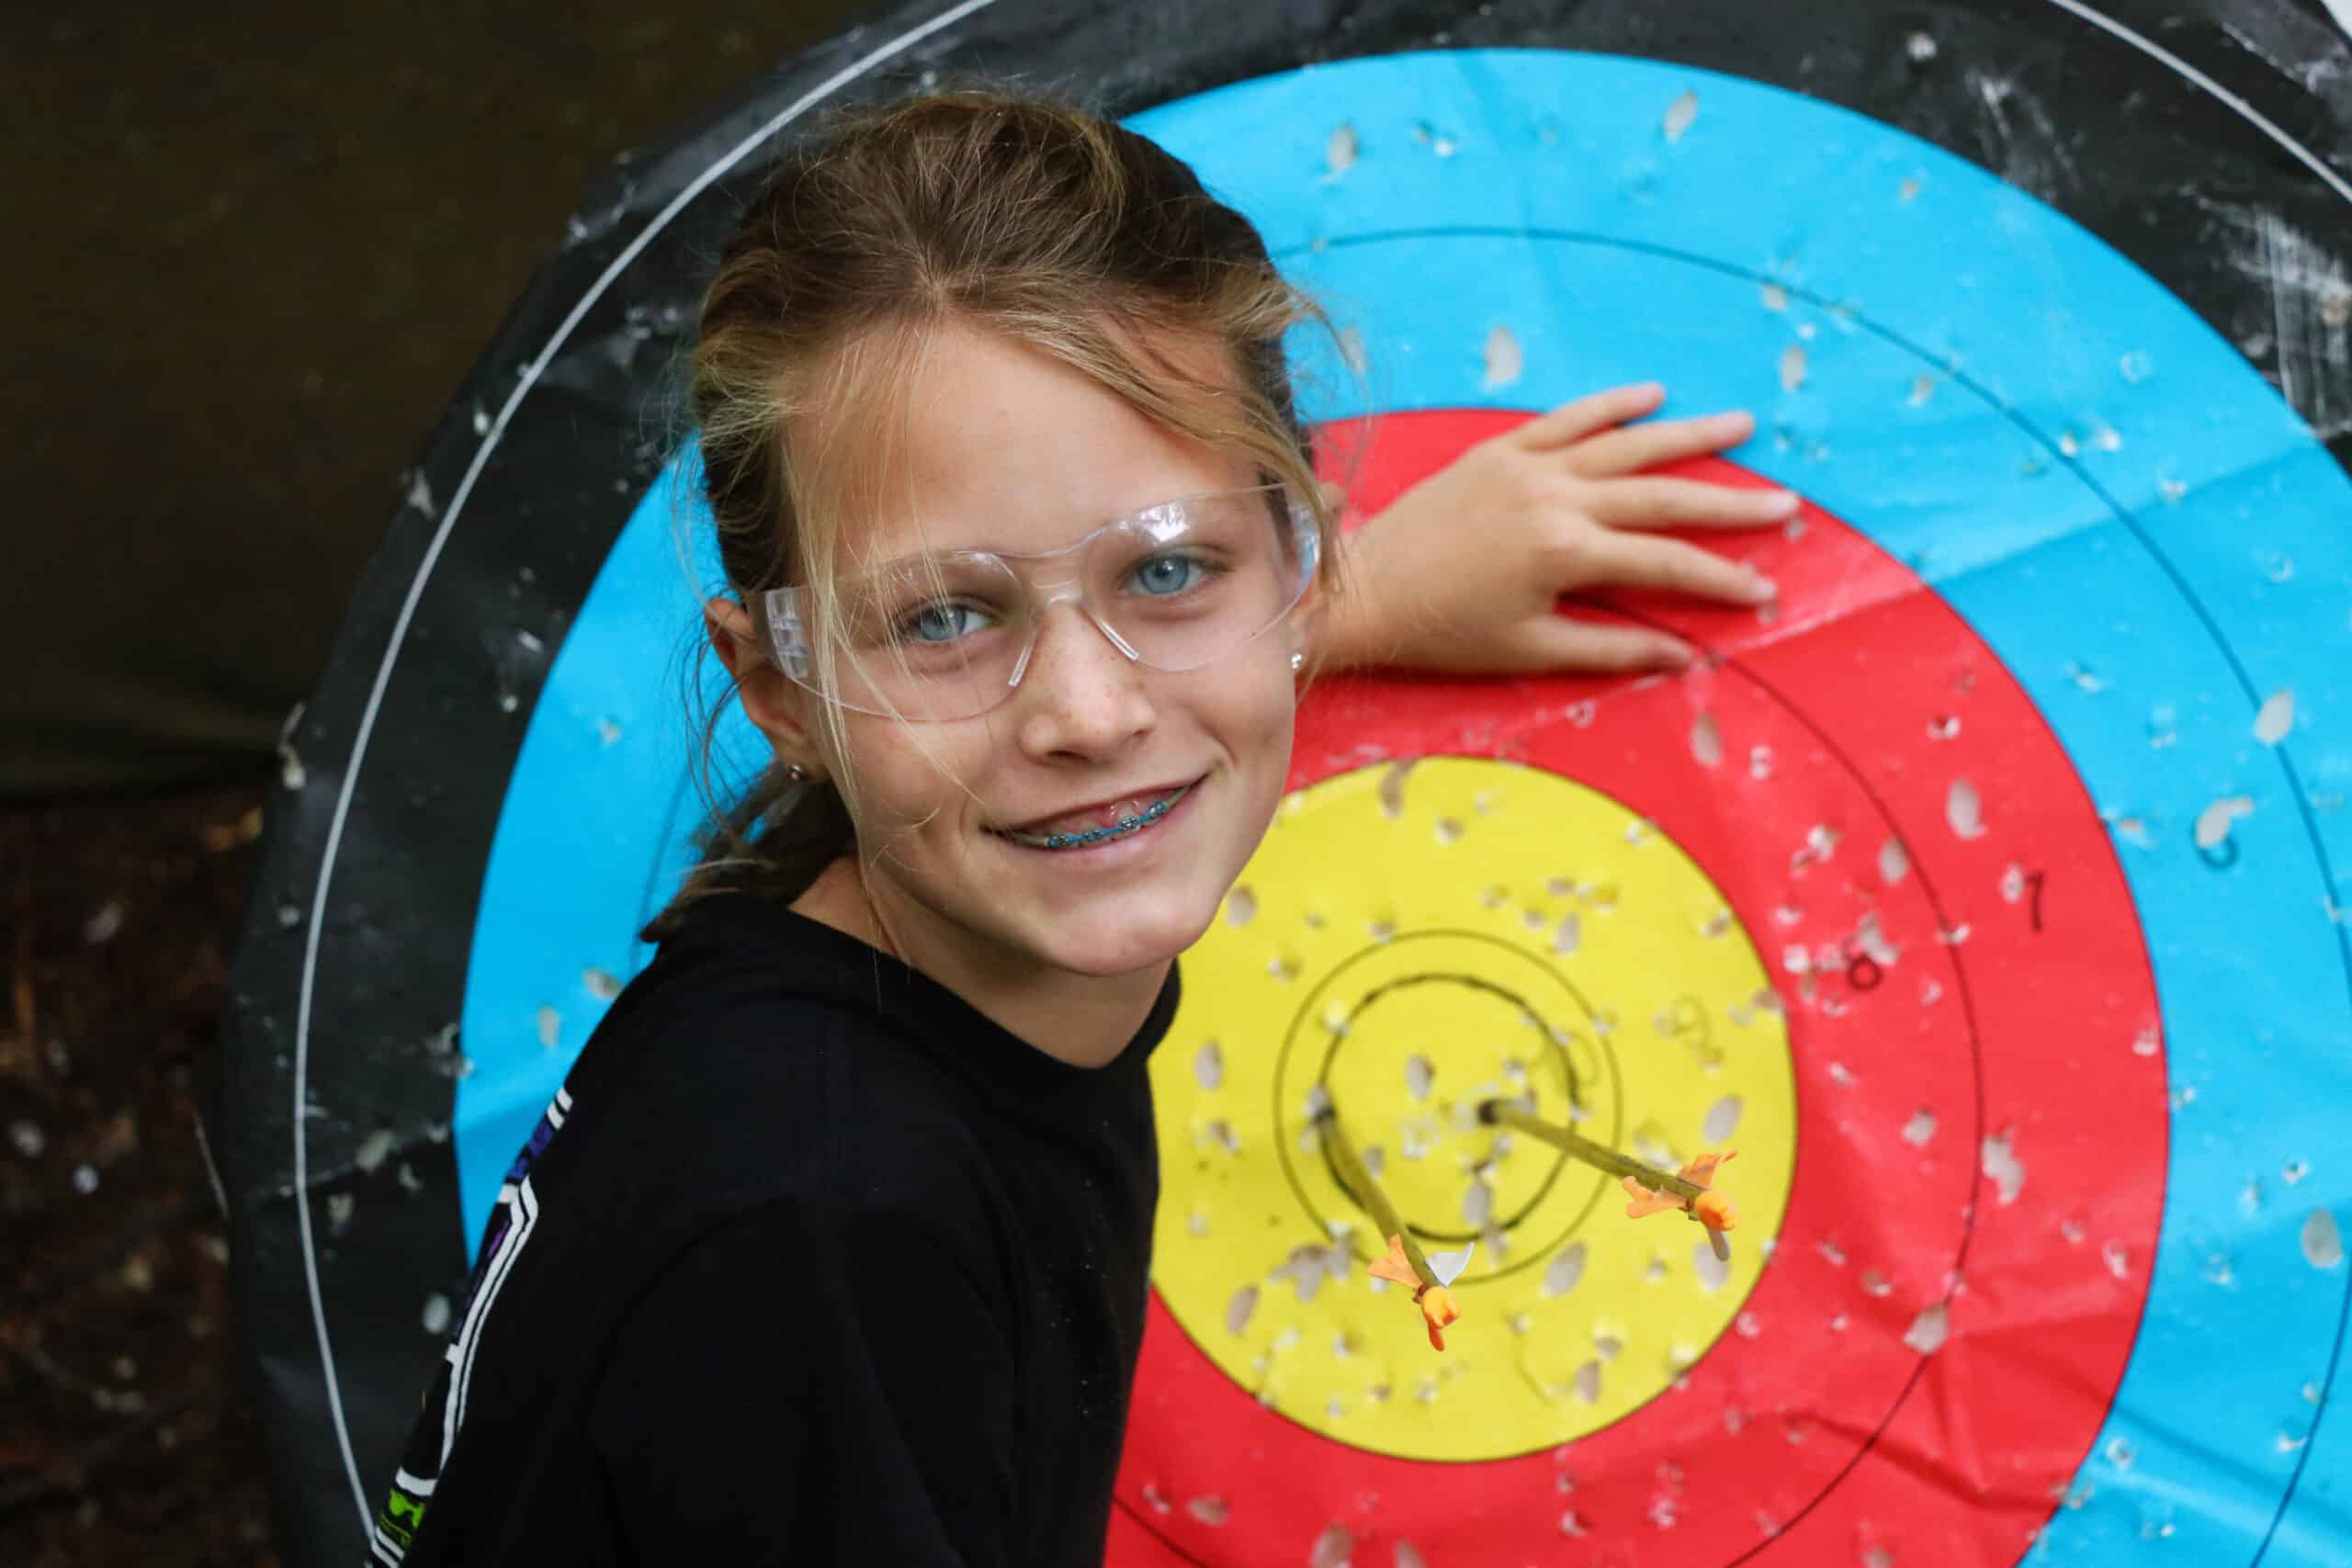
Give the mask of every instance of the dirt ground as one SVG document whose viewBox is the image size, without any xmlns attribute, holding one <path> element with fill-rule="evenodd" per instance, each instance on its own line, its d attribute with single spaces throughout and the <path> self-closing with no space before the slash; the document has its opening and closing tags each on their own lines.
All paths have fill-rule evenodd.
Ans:
<svg viewBox="0 0 2352 1568">
<path fill-rule="evenodd" d="M 62 1568 L 68 1564 L 273 1565 L 251 1401 L 237 1397 L 227 1308 L 229 1244 L 201 1117 L 217 1071 L 217 1029 L 233 930 L 251 874 L 264 780 L 180 795 L 0 814 L 0 897 L 6 900 L 6 1006 L 0 1017 L 0 1561 L 16 1568 Z"/>
</svg>

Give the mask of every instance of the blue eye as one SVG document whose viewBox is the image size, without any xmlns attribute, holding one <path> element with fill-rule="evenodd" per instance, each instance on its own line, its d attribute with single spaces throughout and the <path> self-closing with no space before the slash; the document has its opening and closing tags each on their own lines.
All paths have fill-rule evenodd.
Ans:
<svg viewBox="0 0 2352 1568">
<path fill-rule="evenodd" d="M 984 627 L 987 618 L 973 606 L 951 602 L 935 602 L 923 606 L 901 621 L 902 635 L 909 640 L 932 646 L 944 646 L 973 634 Z"/>
<path fill-rule="evenodd" d="M 1197 557 L 1180 554 L 1166 554 L 1150 558 L 1136 567 L 1131 573 L 1131 579 L 1141 592 L 1148 596 L 1170 596 L 1197 586 L 1212 570 L 1210 563 Z"/>
</svg>

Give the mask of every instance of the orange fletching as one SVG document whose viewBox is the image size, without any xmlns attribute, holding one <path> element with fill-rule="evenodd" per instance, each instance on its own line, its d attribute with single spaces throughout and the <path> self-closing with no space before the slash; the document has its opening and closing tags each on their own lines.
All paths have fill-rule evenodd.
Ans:
<svg viewBox="0 0 2352 1568">
<path fill-rule="evenodd" d="M 1389 1238 L 1389 1251 L 1386 1256 L 1373 1262 L 1367 1271 L 1373 1276 L 1419 1292 L 1423 1283 L 1415 1273 L 1406 1255 L 1400 1235 Z"/>
<path fill-rule="evenodd" d="M 1628 1176 L 1622 1179 L 1622 1186 L 1633 1201 L 1627 1206 L 1627 1216 L 1636 1219 L 1661 1213 L 1681 1210 L 1683 1201 L 1670 1193 L 1655 1190 L 1645 1186 L 1635 1177 Z"/>
<path fill-rule="evenodd" d="M 1709 1190 L 1697 1199 L 1687 1201 L 1672 1193 L 1652 1190 L 1633 1176 L 1622 1178 L 1622 1186 L 1633 1201 L 1628 1204 L 1627 1216 L 1637 1219 L 1666 1212 L 1687 1212 L 1716 1230 L 1729 1230 L 1736 1224 L 1736 1209 L 1726 1196 Z M 1702 1154 L 1683 1166 L 1679 1177 L 1703 1189 L 1708 1189 L 1721 1167 L 1736 1156 L 1736 1151 L 1725 1151 L 1720 1154 Z"/>
</svg>

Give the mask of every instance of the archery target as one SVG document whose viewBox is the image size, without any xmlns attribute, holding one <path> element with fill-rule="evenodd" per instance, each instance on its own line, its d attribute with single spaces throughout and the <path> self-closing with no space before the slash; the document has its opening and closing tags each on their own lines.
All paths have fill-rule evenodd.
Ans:
<svg viewBox="0 0 2352 1568">
<path fill-rule="evenodd" d="M 1352 62 L 1212 93 L 1141 120 L 1262 222 L 1286 265 L 1344 314 L 1393 411 L 1545 407 L 1590 386 L 1655 375 L 1689 408 L 1754 406 L 1766 430 L 1742 462 L 1813 502 L 1797 532 L 1758 549 L 1784 592 L 1775 624 L 1694 629 L 1715 668 L 1685 681 L 1578 694 L 1565 683 L 1319 693 L 1301 718 L 1300 815 L 1392 756 L 1505 756 L 1610 789 L 1715 874 L 1741 931 L 1778 964 L 1797 1090 L 1795 1180 L 1756 1304 L 1695 1359 L 1671 1329 L 1627 1331 L 1650 1299 L 1709 1290 L 1679 1258 L 1547 1325 L 1528 1321 L 1542 1287 L 1472 1279 L 1442 1366 L 1391 1309 L 1384 1352 L 1408 1367 L 1355 1369 L 1379 1320 L 1303 1328 L 1297 1258 L 1235 1257 L 1180 1199 L 1162 1208 L 1159 1303 L 1127 1478 L 1136 1529 L 1195 1561 L 1283 1561 L 1330 1539 L 1448 1561 L 1563 1551 L 1599 1525 L 1622 1562 L 1822 1561 L 1825 1547 L 2006 1562 L 2032 1548 L 2108 1563 L 2189 1547 L 2200 1561 L 2324 1561 L 2342 1531 L 2309 1464 L 2307 1440 L 2341 1335 L 2341 1269 L 2300 1242 L 2333 1213 L 2301 1156 L 2321 1128 L 2254 1115 L 2270 1093 L 2234 1008 L 2251 920 L 2272 982 L 2316 1001 L 2330 1039 L 2349 1039 L 2324 795 L 2296 777 L 2298 741 L 2344 701 L 2340 652 L 2351 583 L 2341 472 L 2224 344 L 2118 256 L 2018 192 L 1921 143 L 1787 93 L 1647 62 L 1533 54 L 1451 54 Z M 1205 1035 L 1231 1060 L 1235 998 L 1315 980 L 1308 931 L 1256 929 L 1322 901 L 1326 931 L 1445 881 L 1502 893 L 1481 933 L 1535 953 L 1573 897 L 1540 897 L 1525 849 L 1449 873 L 1399 852 L 1428 822 L 1405 820 L 1298 871 L 1203 943 L 1176 1033 L 1156 1066 L 1173 1195 L 1249 1156 L 1201 1133 L 1227 1100 L 1185 1059 Z M 1680 1030 L 1650 964 L 1552 954 L 1578 989 L 1634 1021 L 1616 1057 L 1681 1065 Z M 1403 480 L 1436 467 L 1467 436 L 1390 414 Z M 1181 1282 L 1194 1258 L 1218 1257 L 1253 1310 L 1212 1314 Z M 2231 1506 L 2190 1516 L 2173 1504 L 2232 1438 Z M 1704 1097 L 1657 1089 L 1671 1150 L 1694 1149 Z M 1601 1398 L 1622 1359 L 1671 1367 L 1623 1414 Z M 1724 700 L 1747 681 L 1803 730 L 1794 740 Z M 1846 761 L 1860 801 L 1770 758 Z M 1462 1422 L 1490 1465 L 1418 1472 L 1393 1461 L 1460 1459 Z M 1612 856 L 1625 900 L 1674 885 Z M 1412 1117 L 1408 1082 L 1393 1073 L 1372 1118 Z M 1449 1160 L 1453 1179 L 1492 1168 L 1490 1134 Z M 1556 813 L 1559 862 L 1600 847 Z M 2216 1435 L 2212 1375 L 2241 1392 Z M 1873 1077 L 1960 1068 L 1871 1094 Z M 1329 1246 L 1298 1214 L 1275 1235 Z M 1339 1260 L 1317 1285 L 1364 1293 Z M 1299 1119 L 1278 1093 L 1269 1137 Z"/>
<path fill-rule="evenodd" d="M 1154 65 L 1108 17 L 1043 42 L 1005 1 L 961 6 L 822 53 L 606 201 L 457 405 L 303 728 L 311 783 L 276 819 L 239 979 L 232 1053 L 252 1111 L 232 1141 L 245 1331 L 259 1349 L 288 1560 L 340 1560 L 406 1426 L 497 1179 L 623 979 L 700 818 L 674 680 L 707 584 L 688 456 L 663 468 L 642 419 L 654 372 L 763 139 L 880 62 L 1021 64 L 1004 46 L 1118 62 L 1123 102 L 1268 70 L 1136 118 L 1262 226 L 1283 265 L 1333 309 L 1370 383 L 1308 341 L 1307 409 L 1333 450 L 1361 443 L 1360 512 L 1536 410 L 1619 380 L 1663 379 L 1678 412 L 1753 407 L 1760 434 L 1707 474 L 1801 491 L 1798 526 L 1727 541 L 1782 585 L 1776 620 L 1628 595 L 1580 610 L 1668 625 L 1705 656 L 1671 682 L 1327 680 L 1302 707 L 1293 796 L 1227 912 L 1188 962 L 1186 1010 L 1157 1060 L 1165 1178 L 1155 1299 L 1110 1554 L 1113 1562 L 2332 1562 L 2346 1559 L 2352 1443 L 2327 1416 L 2346 1311 L 2336 1129 L 2352 1097 L 2352 985 L 2335 869 L 2346 852 L 2345 648 L 2352 600 L 2344 472 L 2237 349 L 2127 259 L 2011 184 L 1821 96 L 1904 107 L 1872 74 L 1882 36 L 1820 64 L 1774 7 L 1724 9 L 1717 31 L 1668 40 L 1613 11 L 1579 31 L 1503 4 L 1461 37 L 1621 43 L 1805 84 L 1813 98 L 1696 68 L 1557 50 L 1461 50 L 1373 6 L 1353 45 L 1425 51 L 1332 62 L 1253 13 L 1216 67 Z M 1719 1278 L 1670 1216 L 1633 1224 L 1600 1184 L 1453 1123 L 1463 1097 L 1521 1081 L 1623 1146 L 1679 1155 L 1724 1134 L 1746 1220 Z M 1420 1230 L 1482 1239 L 1445 1356 L 1430 1353 L 1409 1307 L 1370 1292 L 1349 1215 L 1301 1124 L 1305 1092 L 1324 1070 Z M 2109 222 L 2213 321 L 2241 312 L 2196 245 Z M 2221 143 L 2194 91 L 2154 71 L 2120 106 Z M 2293 178 L 2222 151 L 2214 166 L 2294 212 Z M 1974 13 L 1947 7 L 1937 30 L 1994 49 Z M 1965 143 L 1927 99 L 1906 125 Z M 722 735 L 739 766 L 758 754 L 738 715 Z M 2259 352 L 2290 381 L 2289 321 Z"/>
</svg>

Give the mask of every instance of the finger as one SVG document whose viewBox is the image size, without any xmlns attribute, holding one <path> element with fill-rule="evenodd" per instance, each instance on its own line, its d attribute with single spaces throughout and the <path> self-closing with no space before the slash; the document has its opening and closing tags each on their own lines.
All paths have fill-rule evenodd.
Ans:
<svg viewBox="0 0 2352 1568">
<path fill-rule="evenodd" d="M 1597 482 L 1580 494 L 1583 510 L 1596 520 L 1617 528 L 1652 528 L 1674 526 L 1754 527 L 1781 522 L 1794 514 L 1802 502 L 1794 492 L 1772 488 L 1739 487 L 1677 478 L 1644 476 Z"/>
<path fill-rule="evenodd" d="M 1755 433 L 1754 416 L 1745 411 L 1735 411 L 1686 419 L 1651 422 L 1603 432 L 1580 442 L 1567 455 L 1575 473 L 1590 478 L 1612 477 L 1696 457 L 1712 455 L 1739 445 Z"/>
<path fill-rule="evenodd" d="M 1592 563 L 1595 570 L 1581 587 L 1610 585 L 1673 592 L 1740 604 L 1760 604 L 1775 596 L 1775 584 L 1747 565 L 1683 540 L 1646 536 L 1604 535 L 1596 544 Z"/>
<path fill-rule="evenodd" d="M 1670 635 L 1649 627 L 1587 623 L 1555 613 L 1540 617 L 1526 626 L 1519 646 L 1530 670 L 1577 670 L 1605 673 L 1620 673 L 1687 668 L 1693 660 L 1693 649 Z"/>
<path fill-rule="evenodd" d="M 1610 389 L 1565 404 L 1518 427 L 1507 437 L 1530 452 L 1551 450 L 1600 431 L 1647 415 L 1662 404 L 1666 389 L 1654 381 Z"/>
</svg>

